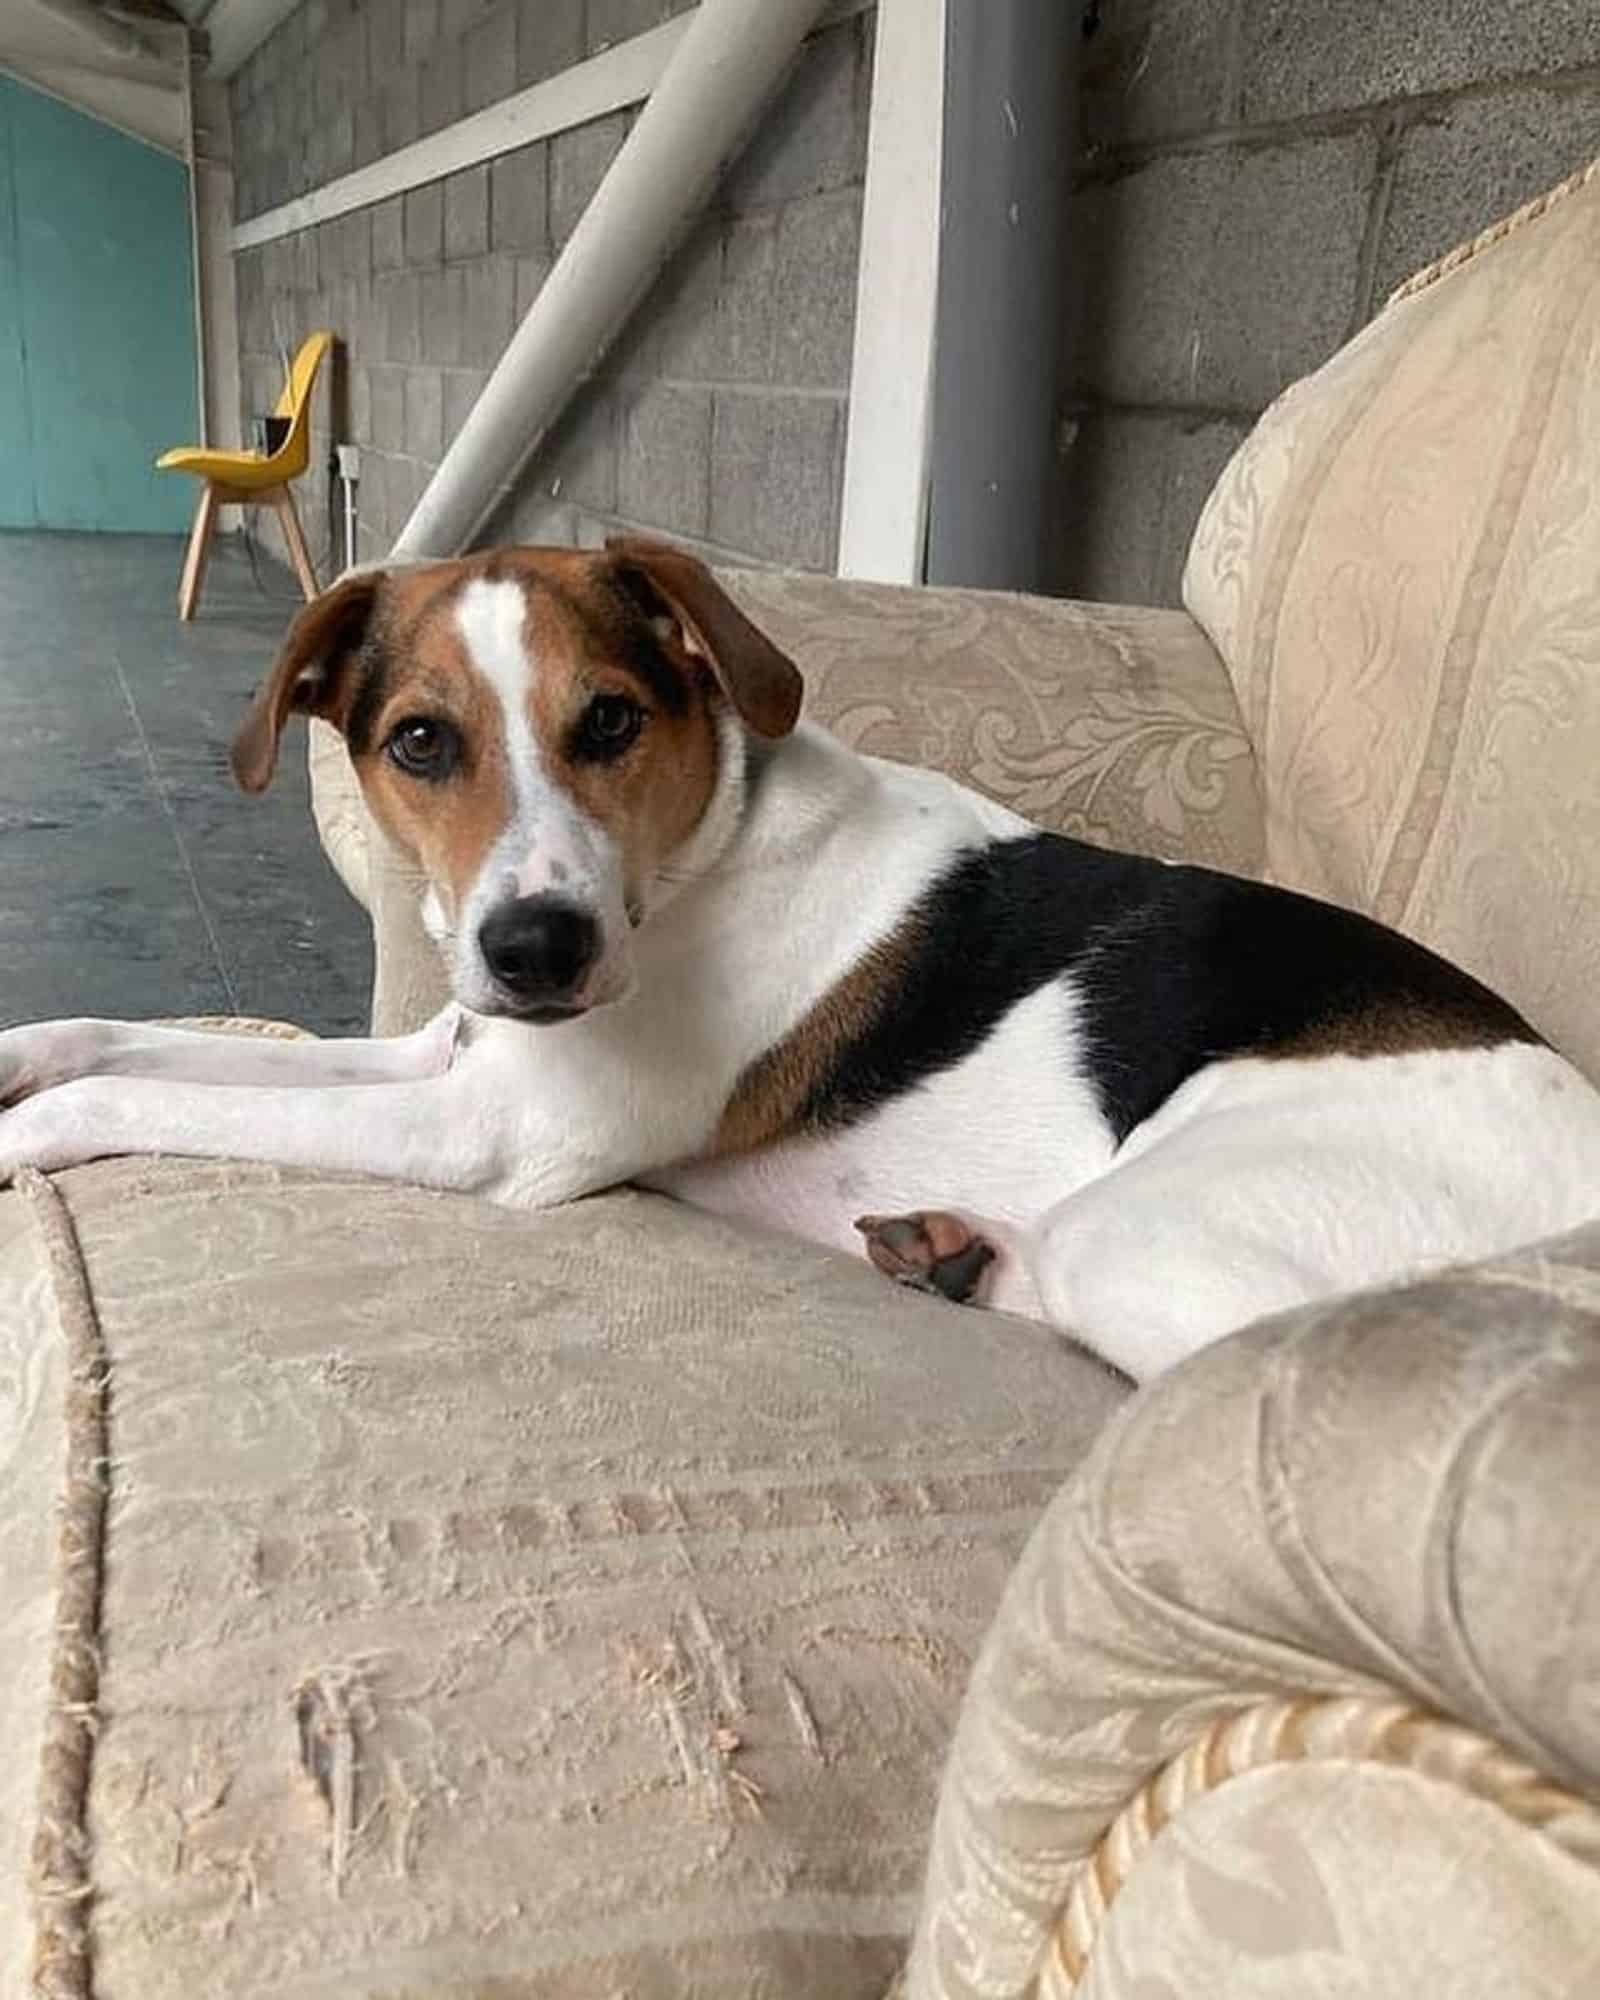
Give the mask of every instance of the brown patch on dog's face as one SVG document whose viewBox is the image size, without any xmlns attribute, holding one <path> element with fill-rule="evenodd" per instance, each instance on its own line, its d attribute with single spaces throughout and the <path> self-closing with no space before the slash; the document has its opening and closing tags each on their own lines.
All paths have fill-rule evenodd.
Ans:
<svg viewBox="0 0 1600 2000">
<path fill-rule="evenodd" d="M 514 803 L 503 716 L 493 690 L 471 664 L 456 617 L 459 594 L 471 568 L 459 562 L 388 577 L 379 608 L 367 675 L 353 705 L 345 736 L 367 803 L 387 835 L 419 864 L 452 923 L 513 814 Z M 424 730 L 435 732 L 435 763 L 415 754 L 430 748 Z"/>
<path fill-rule="evenodd" d="M 700 823 L 715 791 L 721 761 L 710 682 L 694 663 L 648 623 L 632 600 L 615 586 L 610 566 L 589 558 L 576 561 L 558 586 L 530 589 L 525 644 L 537 666 L 531 680 L 529 718 L 544 770 L 582 813 L 608 836 L 621 860 L 625 906 L 637 916 L 645 909 L 651 882 L 664 862 L 688 840 Z"/>
</svg>

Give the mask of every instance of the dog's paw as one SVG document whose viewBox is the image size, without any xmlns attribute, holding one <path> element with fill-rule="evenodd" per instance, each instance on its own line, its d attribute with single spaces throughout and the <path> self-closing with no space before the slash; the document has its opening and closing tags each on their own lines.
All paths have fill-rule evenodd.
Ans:
<svg viewBox="0 0 1600 2000">
<path fill-rule="evenodd" d="M 102 1043 L 101 1023 L 86 1020 L 68 1020 L 24 1025 L 0 1032 L 0 1111 L 91 1072 L 100 1056 Z"/>
<path fill-rule="evenodd" d="M 858 1218 L 854 1224 L 875 1267 L 901 1284 L 941 1296 L 956 1304 L 976 1301 L 984 1274 L 996 1257 L 995 1247 L 961 1218 L 945 1211 L 918 1211 L 898 1216 L 871 1215 Z"/>
<path fill-rule="evenodd" d="M 97 1158 L 116 1148 L 107 1144 L 103 1134 L 97 1139 L 96 1080 L 82 1079 L 38 1091 L 0 1112 L 0 1186 L 11 1181 L 20 1169 L 31 1167 L 44 1172 L 56 1171 Z"/>
</svg>

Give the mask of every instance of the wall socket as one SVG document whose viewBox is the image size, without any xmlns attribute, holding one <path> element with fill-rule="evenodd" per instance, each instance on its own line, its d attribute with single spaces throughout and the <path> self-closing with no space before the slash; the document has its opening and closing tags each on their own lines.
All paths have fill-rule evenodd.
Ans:
<svg viewBox="0 0 1600 2000">
<path fill-rule="evenodd" d="M 359 448 L 350 444 L 338 444 L 336 448 L 336 457 L 339 477 L 348 484 L 355 484 L 359 482 L 360 474 L 360 455 Z"/>
</svg>

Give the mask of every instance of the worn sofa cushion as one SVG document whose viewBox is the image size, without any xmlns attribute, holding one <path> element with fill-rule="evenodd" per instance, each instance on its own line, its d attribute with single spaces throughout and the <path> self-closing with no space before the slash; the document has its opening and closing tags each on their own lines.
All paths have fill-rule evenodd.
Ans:
<svg viewBox="0 0 1600 2000">
<path fill-rule="evenodd" d="M 20 1993 L 41 1937 L 66 1983 L 45 1990 L 106 2000 L 454 2000 L 669 2000 L 848 2000 L 882 1991 L 910 1928 L 937 1772 L 971 1660 L 1022 1538 L 1123 1392 L 1097 1365 L 1039 1327 L 913 1298 L 858 1264 L 631 1194 L 530 1218 L 462 1199 L 247 1166 L 112 1162 L 47 1182 L 0 1194 L 0 1546 L 6 1643 L 0 1686 L 0 1994 Z M 76 1241 L 102 1357 L 110 1434 L 98 1617 L 62 1597 L 55 1510 L 62 1491 Z M 52 1672 L 75 1660 L 100 1669 L 88 1710 L 66 1680 L 40 1787 Z M 90 1757 L 81 1828 L 71 1820 L 71 1756 Z"/>
<path fill-rule="evenodd" d="M 1600 926 L 1594 921 L 1600 804 L 1592 763 L 1600 722 L 1600 175 L 1595 169 L 1390 305 L 1360 336 L 1269 410 L 1218 482 L 1195 534 L 1184 597 L 1227 661 L 1262 774 L 1270 869 L 1276 878 L 1362 908 L 1444 952 L 1501 990 L 1592 1074 L 1600 1075 Z"/>
</svg>

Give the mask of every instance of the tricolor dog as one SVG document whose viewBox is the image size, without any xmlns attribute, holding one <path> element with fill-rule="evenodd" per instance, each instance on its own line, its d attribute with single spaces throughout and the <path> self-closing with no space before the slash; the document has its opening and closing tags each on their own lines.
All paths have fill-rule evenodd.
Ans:
<svg viewBox="0 0 1600 2000">
<path fill-rule="evenodd" d="M 629 1181 L 869 1256 L 897 1278 L 1049 1319 L 1144 1378 L 1258 1314 L 1536 1240 L 1600 1212 L 1600 1096 L 1502 1000 L 1426 951 L 1365 919 L 1271 887 L 1103 851 L 1043 832 L 942 776 L 859 755 L 799 718 L 801 675 L 686 553 L 626 539 L 600 553 L 520 549 L 345 579 L 299 616 L 237 739 L 233 767 L 247 791 L 267 785 L 288 717 L 304 710 L 340 728 L 372 813 L 427 874 L 429 919 L 450 965 L 455 1005 L 409 1038 L 286 1044 L 81 1020 L 17 1028 L 0 1037 L 0 1173 L 123 1152 L 224 1156 L 390 1177 L 536 1209 Z"/>
</svg>

